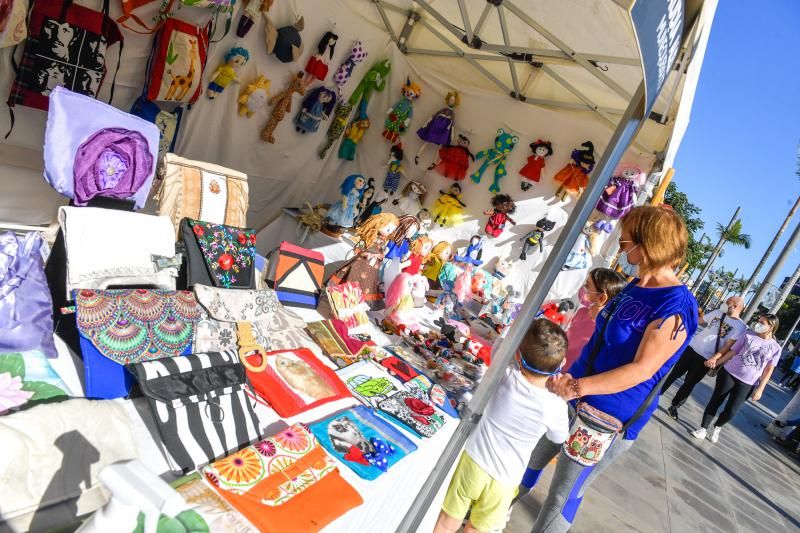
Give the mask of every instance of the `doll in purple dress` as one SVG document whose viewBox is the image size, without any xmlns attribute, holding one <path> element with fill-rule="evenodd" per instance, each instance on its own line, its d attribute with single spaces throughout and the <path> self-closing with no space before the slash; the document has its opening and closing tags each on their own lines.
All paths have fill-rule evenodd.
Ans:
<svg viewBox="0 0 800 533">
<path fill-rule="evenodd" d="M 624 166 L 621 170 L 612 177 L 601 196 L 595 208 L 608 218 L 616 220 L 621 218 L 631 210 L 634 205 L 644 175 L 639 167 L 631 166 Z"/>
<path fill-rule="evenodd" d="M 459 93 L 455 91 L 450 91 L 445 97 L 446 107 L 441 109 L 426 122 L 416 133 L 423 143 L 415 156 L 415 164 L 419 164 L 419 158 L 429 144 L 434 144 L 440 146 L 446 146 L 452 144 L 455 119 L 454 110 L 460 103 L 460 97 Z"/>
</svg>

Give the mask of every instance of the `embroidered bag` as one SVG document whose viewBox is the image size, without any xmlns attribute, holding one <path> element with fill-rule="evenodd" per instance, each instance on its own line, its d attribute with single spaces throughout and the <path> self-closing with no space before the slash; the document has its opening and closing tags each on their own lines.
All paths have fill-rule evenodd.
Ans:
<svg viewBox="0 0 800 533">
<path fill-rule="evenodd" d="M 147 68 L 146 97 L 152 101 L 164 101 L 186 103 L 195 103 L 202 92 L 202 76 L 206 62 L 210 28 L 210 24 L 202 28 L 174 18 L 167 19 L 157 33 Z"/>
<path fill-rule="evenodd" d="M 146 121 L 155 125 L 159 131 L 159 135 L 158 152 L 156 160 L 156 165 L 160 165 L 167 152 L 174 151 L 183 111 L 183 107 L 177 107 L 174 111 L 170 112 L 162 109 L 155 103 L 150 101 L 144 96 L 140 96 L 134 103 L 130 111 L 131 115 L 139 117 Z"/>
<path fill-rule="evenodd" d="M 281 417 L 288 418 L 333 401 L 352 397 L 349 391 L 333 370 L 325 365 L 307 348 L 300 349 L 257 353 L 243 357 L 242 362 L 248 370 L 248 376 L 257 394 L 266 400 Z"/>
<path fill-rule="evenodd" d="M 240 227 L 245 227 L 249 192 L 246 174 L 213 164 L 185 159 L 168 152 L 164 158 L 164 176 L 162 184 L 155 198 L 159 203 L 158 213 L 169 217 L 174 224 L 176 236 L 180 238 L 180 224 L 183 218 L 190 218 L 212 223 Z"/>
<path fill-rule="evenodd" d="M 342 478 L 333 458 L 327 455 L 309 430 L 301 424 L 296 424 L 271 437 L 204 468 L 203 473 L 215 490 L 262 533 L 306 532 L 319 531 L 349 510 L 362 504 L 363 500 L 356 490 Z"/>
<path fill-rule="evenodd" d="M 400 382 L 388 374 L 386 370 L 371 361 L 360 361 L 338 370 L 337 374 L 356 398 L 368 407 L 377 407 L 378 403 L 401 390 L 406 390 Z"/>
<path fill-rule="evenodd" d="M 0 0 L 0 48 L 13 46 L 24 40 L 27 35 L 27 29 L 26 20 L 28 8 L 28 4 L 27 0 Z"/>
<path fill-rule="evenodd" d="M 136 375 L 140 388 L 147 399 L 161 438 L 161 446 L 172 471 L 186 473 L 255 442 L 262 436 L 259 420 L 248 397 L 245 371 L 234 351 L 199 353 L 186 356 L 139 362 L 127 367 Z"/>
<path fill-rule="evenodd" d="M 276 291 L 281 302 L 288 306 L 314 309 L 318 306 L 324 273 L 324 256 L 319 252 L 302 248 L 283 240 L 278 249 L 270 255 L 269 265 L 266 277 L 268 286 Z"/>
<path fill-rule="evenodd" d="M 182 224 L 182 240 L 187 254 L 187 286 L 204 285 L 228 288 L 255 289 L 255 248 L 256 234 L 253 229 L 241 228 L 219 224 L 215 224 L 187 218 Z"/>
<path fill-rule="evenodd" d="M 438 412 L 425 395 L 415 391 L 399 391 L 389 398 L 380 402 L 378 406 L 381 412 L 394 421 L 409 429 L 421 437 L 431 438 L 445 423 L 445 418 Z"/>
<path fill-rule="evenodd" d="M 106 73 L 106 52 L 108 46 L 119 43 L 117 66 L 118 71 L 122 50 L 123 38 L 115 22 L 109 18 L 109 0 L 104 0 L 101 12 L 78 5 L 71 0 L 33 0 L 29 15 L 28 36 L 14 83 L 7 102 L 10 108 L 18 104 L 46 111 L 48 107 L 48 98 L 55 86 L 63 86 L 75 92 L 96 98 Z M 109 101 L 113 101 L 113 79 Z"/>
<path fill-rule="evenodd" d="M 84 206 L 95 196 L 135 200 L 136 208 L 141 209 L 145 206 L 155 172 L 155 164 L 158 151 L 158 130 L 154 125 L 97 100 L 61 87 L 57 87 L 52 91 L 45 133 L 44 154 L 44 178 L 59 193 L 73 200 L 74 205 Z"/>
<path fill-rule="evenodd" d="M 84 289 L 75 292 L 76 318 L 84 364 L 86 397 L 111 399 L 127 396 L 133 383 L 133 378 L 126 370 L 124 364 L 174 357 L 191 353 L 194 327 L 202 311 L 191 292 L 138 289 L 101 291 Z"/>
<path fill-rule="evenodd" d="M 364 299 L 360 284 L 357 282 L 346 282 L 338 285 L 329 285 L 326 289 L 326 294 L 334 317 L 342 321 L 347 326 L 348 330 L 366 329 L 370 323 L 369 316 L 365 313 L 370 309 Z"/>
<path fill-rule="evenodd" d="M 352 470 L 363 479 L 374 480 L 403 458 L 417 449 L 416 445 L 399 430 L 364 406 L 357 406 L 309 425 L 311 431 L 320 443 L 329 453 Z"/>
</svg>

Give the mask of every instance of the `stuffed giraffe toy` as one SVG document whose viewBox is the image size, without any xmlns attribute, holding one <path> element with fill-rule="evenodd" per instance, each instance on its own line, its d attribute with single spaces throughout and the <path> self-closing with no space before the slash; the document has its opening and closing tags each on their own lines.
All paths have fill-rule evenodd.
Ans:
<svg viewBox="0 0 800 533">
<path fill-rule="evenodd" d="M 273 106 L 272 112 L 269 120 L 261 133 L 261 138 L 268 143 L 275 144 L 275 139 L 273 134 L 278 125 L 285 117 L 287 113 L 291 113 L 291 102 L 294 92 L 302 96 L 305 94 L 305 87 L 303 82 L 304 72 L 300 71 L 287 88 L 274 96 L 269 100 L 269 104 Z"/>
<path fill-rule="evenodd" d="M 194 80 L 195 68 L 195 60 L 197 53 L 196 40 L 189 40 L 190 48 L 189 54 L 190 60 L 188 71 L 186 75 L 174 75 L 170 69 L 169 74 L 173 77 L 169 87 L 164 100 L 168 100 L 183 101 L 190 89 Z"/>
</svg>

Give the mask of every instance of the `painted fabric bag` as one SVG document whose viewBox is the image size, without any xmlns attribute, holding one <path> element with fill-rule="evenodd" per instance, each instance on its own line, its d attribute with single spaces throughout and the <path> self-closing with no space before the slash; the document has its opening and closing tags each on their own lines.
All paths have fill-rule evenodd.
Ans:
<svg viewBox="0 0 800 533">
<path fill-rule="evenodd" d="M 363 500 L 356 490 L 342 478 L 333 458 L 329 456 L 306 427 L 296 424 L 271 437 L 204 468 L 202 473 L 218 493 L 263 533 L 302 533 L 319 531 L 349 510 L 362 504 Z"/>
<path fill-rule="evenodd" d="M 281 302 L 288 306 L 305 308 L 316 309 L 318 304 L 324 276 L 324 257 L 322 253 L 297 246 L 284 240 L 276 251 L 270 254 L 269 265 L 266 277 L 268 286 L 276 291 Z"/>
<path fill-rule="evenodd" d="M 40 402 L 51 402 L 60 399 L 66 399 L 72 395 L 71 391 L 52 367 L 48 359 L 44 353 L 38 350 L 31 350 L 23 352 L 0 353 L 0 389 L 3 393 L 0 397 L 0 416 L 9 412 L 31 407 Z"/>
<path fill-rule="evenodd" d="M 181 234 L 187 257 L 187 286 L 204 285 L 226 288 L 255 289 L 255 248 L 256 234 L 253 229 L 233 227 L 222 224 L 215 224 L 187 218 L 182 224 Z"/>
<path fill-rule="evenodd" d="M 42 110 L 48 110 L 50 93 L 58 86 L 64 86 L 72 91 L 96 98 L 106 74 L 106 55 L 108 47 L 119 43 L 117 70 L 122 51 L 123 38 L 115 22 L 109 18 L 109 0 L 104 0 L 101 12 L 78 5 L 71 0 L 34 0 L 30 9 L 27 39 L 15 80 L 8 99 L 8 106 L 22 105 Z M 113 100 L 114 81 L 112 81 L 110 100 Z"/>
<path fill-rule="evenodd" d="M 45 134 L 44 155 L 44 178 L 57 192 L 73 200 L 76 206 L 85 206 L 89 200 L 97 196 L 134 200 L 137 209 L 144 208 L 154 177 L 158 146 L 159 132 L 155 125 L 94 99 L 57 86 L 51 94 Z"/>
<path fill-rule="evenodd" d="M 143 393 L 147 398 L 161 438 L 161 447 L 172 471 L 186 473 L 249 445 L 259 439 L 262 434 L 259 421 L 247 392 L 245 370 L 234 350 L 225 352 L 199 353 L 186 356 L 139 362 L 128 367 L 136 376 Z"/>
<path fill-rule="evenodd" d="M 127 396 L 134 381 L 124 366 L 131 363 L 179 356 L 191 353 L 194 327 L 201 314 L 201 310 L 192 292 L 138 289 L 99 291 L 86 289 L 77 291 L 75 296 L 76 318 L 84 364 L 86 397 L 110 399 Z"/>
<path fill-rule="evenodd" d="M 326 294 L 332 311 L 335 318 L 342 321 L 346 325 L 349 330 L 365 329 L 370 323 L 369 316 L 365 313 L 370 309 L 364 299 L 360 284 L 357 282 L 346 282 L 338 285 L 329 285 L 326 289 Z"/>
<path fill-rule="evenodd" d="M 202 77 L 207 58 L 210 24 L 202 28 L 174 18 L 166 20 L 156 36 L 147 69 L 146 98 L 152 101 L 191 103 L 196 102 L 202 91 Z"/>
<path fill-rule="evenodd" d="M 356 398 L 368 407 L 377 407 L 380 402 L 402 390 L 406 390 L 400 382 L 391 376 L 382 368 L 371 361 L 360 361 L 338 370 L 337 374 Z"/>
<path fill-rule="evenodd" d="M 0 48 L 13 46 L 23 41 L 27 36 L 27 22 L 28 0 L 0 0 Z"/>
<path fill-rule="evenodd" d="M 447 421 L 430 402 L 426 395 L 422 394 L 416 391 L 401 391 L 386 400 L 379 402 L 379 408 L 381 412 L 404 427 L 410 430 L 421 437 L 431 438 Z"/>
<path fill-rule="evenodd" d="M 159 132 L 159 136 L 158 151 L 156 161 L 156 166 L 161 165 L 166 154 L 171 151 L 174 151 L 183 111 L 183 107 L 177 107 L 174 111 L 170 112 L 162 109 L 155 103 L 150 101 L 144 96 L 140 96 L 134 103 L 130 110 L 130 114 L 155 125 Z"/>
<path fill-rule="evenodd" d="M 309 428 L 320 443 L 328 452 L 362 478 L 369 480 L 376 479 L 404 457 L 417 449 L 416 445 L 400 431 L 387 421 L 377 416 L 372 410 L 362 406 L 358 406 L 311 424 Z"/>
</svg>

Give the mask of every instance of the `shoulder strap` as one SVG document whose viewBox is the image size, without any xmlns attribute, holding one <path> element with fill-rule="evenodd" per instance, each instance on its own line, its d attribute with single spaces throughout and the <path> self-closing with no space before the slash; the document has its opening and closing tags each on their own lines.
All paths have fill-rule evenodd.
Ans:
<svg viewBox="0 0 800 533">
<path fill-rule="evenodd" d="M 586 376 L 594 375 L 594 370 L 595 361 L 600 350 L 604 343 L 605 332 L 615 313 L 620 301 L 620 295 L 624 293 L 624 289 L 620 294 L 615 297 L 610 303 L 608 307 L 608 316 L 603 326 L 592 347 L 592 349 L 588 358 Z"/>
<path fill-rule="evenodd" d="M 723 313 L 722 318 L 721 316 L 720 321 L 719 328 L 717 334 L 715 346 L 715 353 L 718 353 L 719 351 L 720 346 L 722 329 L 725 319 L 727 315 L 726 313 Z"/>
<path fill-rule="evenodd" d="M 170 15 L 175 0 L 161 0 L 161 6 L 156 17 L 156 23 L 152 28 L 132 12 L 136 9 L 159 0 L 121 0 L 121 4 L 123 16 L 117 19 L 118 23 L 130 31 L 144 35 L 148 35 L 153 33 L 159 29 Z M 139 25 L 144 31 L 132 27 L 127 24 L 129 19 Z"/>
</svg>

